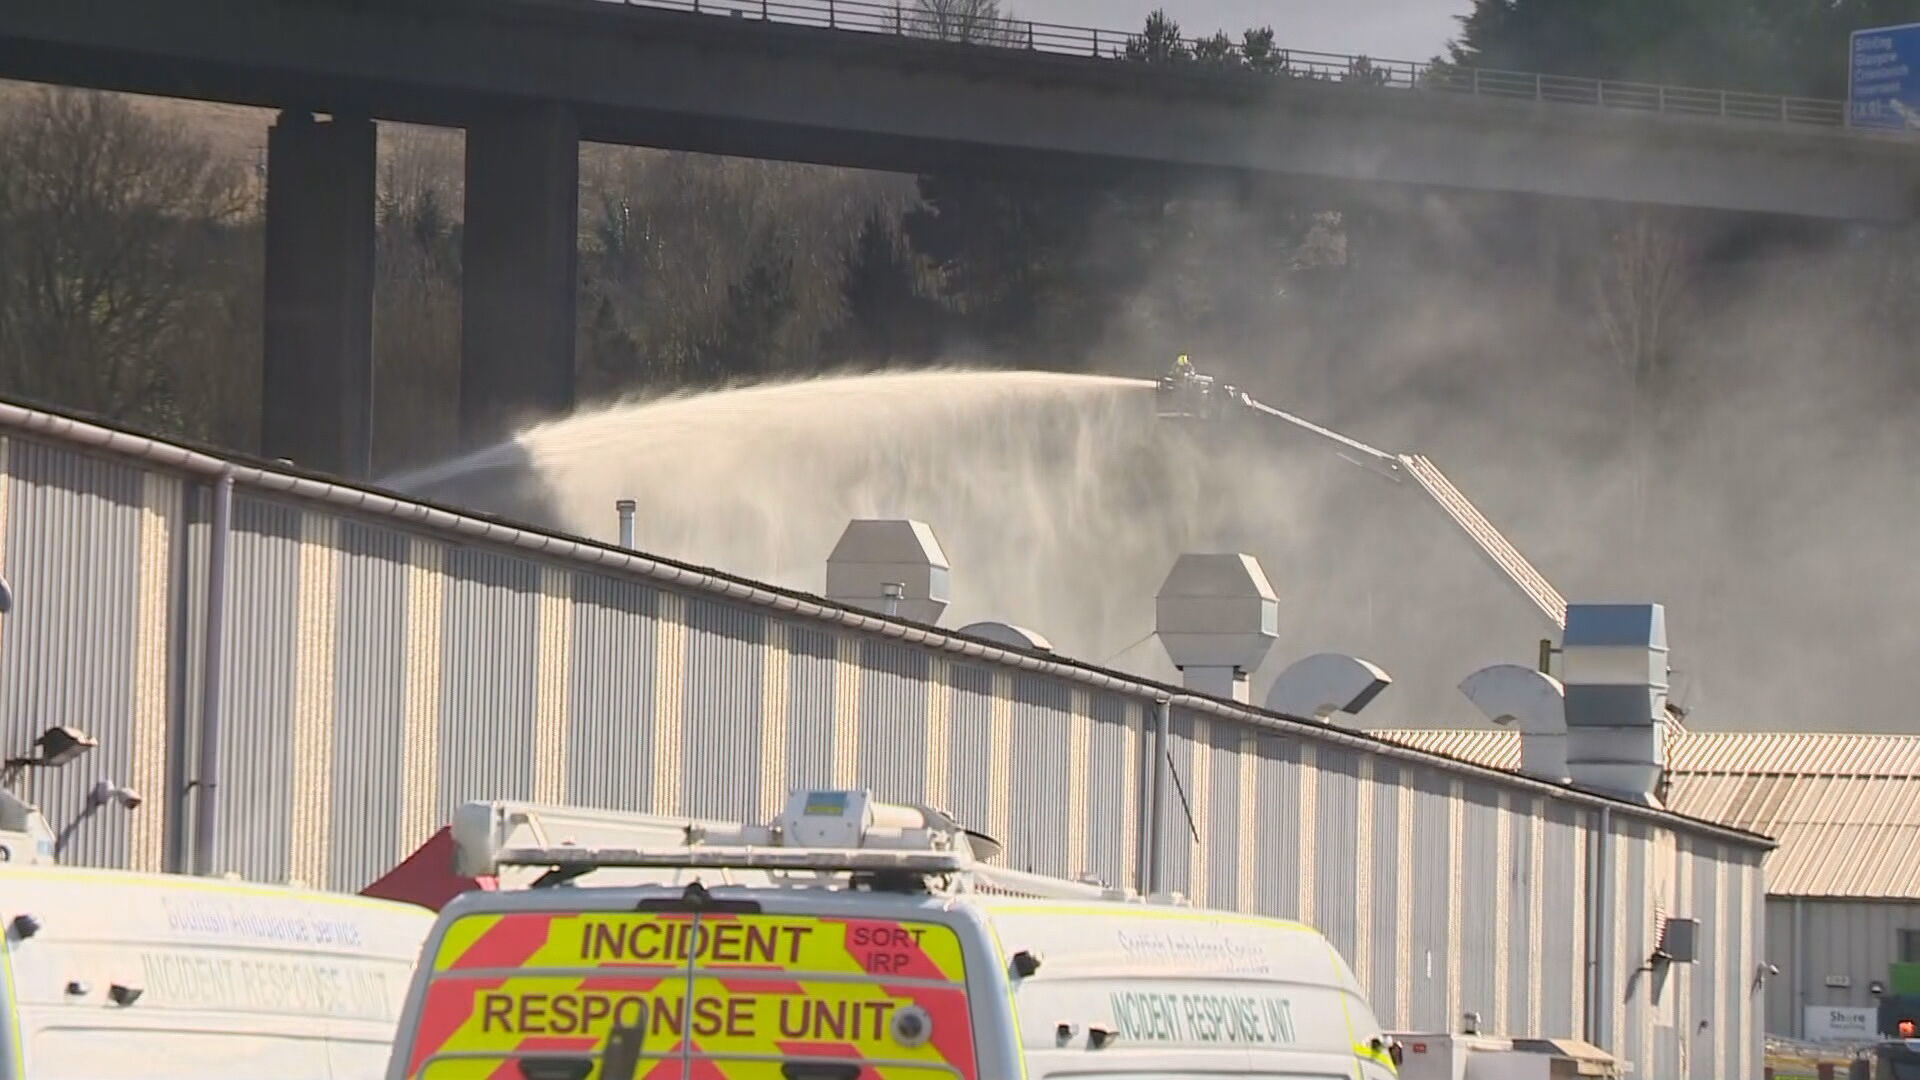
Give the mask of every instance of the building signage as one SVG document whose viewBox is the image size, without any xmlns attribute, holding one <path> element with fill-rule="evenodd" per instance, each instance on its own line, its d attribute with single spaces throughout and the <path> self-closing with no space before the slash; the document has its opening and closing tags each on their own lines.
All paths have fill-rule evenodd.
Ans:
<svg viewBox="0 0 1920 1080">
<path fill-rule="evenodd" d="M 1876 1038 L 1876 1010 L 1868 1008 L 1829 1006 L 1807 1006 L 1805 1010 L 1805 1025 L 1806 1037 L 1815 1041 L 1845 1043 L 1871 1042 Z"/>
</svg>

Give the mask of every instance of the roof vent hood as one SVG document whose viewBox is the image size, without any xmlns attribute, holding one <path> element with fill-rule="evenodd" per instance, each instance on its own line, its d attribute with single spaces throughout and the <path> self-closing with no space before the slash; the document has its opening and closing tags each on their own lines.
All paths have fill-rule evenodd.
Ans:
<svg viewBox="0 0 1920 1080">
<path fill-rule="evenodd" d="M 1668 648 L 1663 606 L 1658 604 L 1570 604 L 1562 644 L 1568 775 L 1576 786 L 1657 807 L 1665 771 L 1668 677 Z"/>
<path fill-rule="evenodd" d="M 948 605 L 950 565 L 930 525 L 909 519 L 857 519 L 849 522 L 827 560 L 825 597 L 831 601 L 878 614 L 929 625 L 936 624 Z"/>
<path fill-rule="evenodd" d="M 1277 636 L 1278 599 L 1257 559 L 1245 553 L 1188 554 L 1180 555 L 1157 595 L 1155 631 L 1172 662 L 1182 671 L 1185 686 L 1194 692 L 1245 703 L 1251 702 L 1249 676 L 1264 659 Z"/>
<path fill-rule="evenodd" d="M 1337 714 L 1356 715 L 1392 683 L 1391 677 L 1379 666 L 1360 658 L 1340 653 L 1319 653 L 1297 660 L 1283 671 L 1269 688 L 1265 704 L 1268 710 L 1296 718 L 1329 721 Z"/>
<path fill-rule="evenodd" d="M 1522 773 L 1555 783 L 1565 783 L 1569 777 L 1567 756 L 1568 730 L 1565 717 L 1565 688 L 1555 677 L 1523 665 L 1503 664 L 1484 668 L 1469 675 L 1458 688 L 1494 724 L 1516 728 L 1520 736 Z"/>
<path fill-rule="evenodd" d="M 1033 652 L 1053 652 L 1053 647 L 1049 640 L 1034 630 L 1008 623 L 993 621 L 978 621 L 959 628 L 958 633 L 978 638 L 1013 650 Z"/>
</svg>

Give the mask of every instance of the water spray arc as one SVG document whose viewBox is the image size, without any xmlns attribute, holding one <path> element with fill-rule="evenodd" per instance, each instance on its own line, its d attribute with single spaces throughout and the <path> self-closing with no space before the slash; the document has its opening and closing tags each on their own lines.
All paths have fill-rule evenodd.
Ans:
<svg viewBox="0 0 1920 1080">
<path fill-rule="evenodd" d="M 1486 628 L 1476 638 L 1528 637 L 1533 619 L 1488 589 L 1475 561 L 1454 557 L 1429 573 L 1399 574 L 1410 505 L 1325 473 L 1314 449 L 1296 453 L 1263 429 L 1268 417 L 1226 392 L 1190 394 L 1186 410 L 1153 380 L 1037 372 L 940 369 L 780 381 L 610 405 L 529 429 L 511 440 L 386 481 L 427 498 L 538 524 L 918 622 L 940 622 L 1019 649 L 1096 659 L 1151 678 L 1184 681 L 1171 657 L 1155 646 L 1156 589 L 1182 553 L 1245 552 L 1282 575 L 1288 617 L 1271 629 L 1282 656 L 1358 653 L 1392 671 L 1405 690 L 1367 708 L 1370 721 L 1399 726 L 1432 719 L 1430 703 L 1485 659 L 1458 638 L 1436 646 L 1418 614 L 1442 610 Z M 939 559 L 927 559 L 928 538 L 917 537 L 899 553 L 860 543 L 832 555 L 848 523 L 924 522 L 938 530 Z M 1286 701 L 1313 715 L 1349 702 L 1374 679 L 1341 671 L 1342 680 Z M 1376 463 L 1404 482 L 1406 474 L 1393 458 L 1332 436 L 1324 439 L 1351 461 Z M 1281 673 L 1248 669 L 1247 701 L 1263 701 Z M 1186 422 L 1214 404 L 1254 424 Z M 1375 623 L 1373 588 L 1396 615 Z M 825 582 L 823 562 L 843 567 Z M 946 575 L 947 557 L 967 574 Z"/>
</svg>

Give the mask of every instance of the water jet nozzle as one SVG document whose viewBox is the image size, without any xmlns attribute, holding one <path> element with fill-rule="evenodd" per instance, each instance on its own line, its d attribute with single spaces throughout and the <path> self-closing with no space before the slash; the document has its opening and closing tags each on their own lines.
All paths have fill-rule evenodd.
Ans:
<svg viewBox="0 0 1920 1080">
<path fill-rule="evenodd" d="M 1214 377 L 1198 373 L 1183 354 L 1176 361 L 1168 373 L 1160 378 L 1156 387 L 1156 417 L 1160 419 L 1216 421 L 1225 418 L 1243 402 L 1244 395 L 1235 387 L 1218 382 Z"/>
</svg>

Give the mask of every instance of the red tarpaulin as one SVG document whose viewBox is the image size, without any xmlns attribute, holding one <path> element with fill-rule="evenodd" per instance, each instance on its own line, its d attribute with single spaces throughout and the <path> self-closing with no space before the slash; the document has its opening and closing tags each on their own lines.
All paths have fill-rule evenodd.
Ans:
<svg viewBox="0 0 1920 1080">
<path fill-rule="evenodd" d="M 369 897 L 415 904 L 437 911 L 460 893 L 471 890 L 495 890 L 498 882 L 494 877 L 463 877 L 454 872 L 454 845 L 449 828 L 442 827 L 411 855 L 386 874 L 362 890 L 361 894 Z"/>
</svg>

